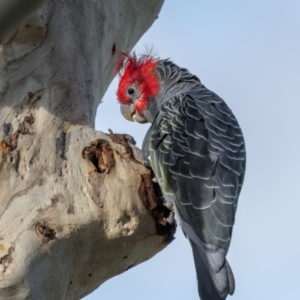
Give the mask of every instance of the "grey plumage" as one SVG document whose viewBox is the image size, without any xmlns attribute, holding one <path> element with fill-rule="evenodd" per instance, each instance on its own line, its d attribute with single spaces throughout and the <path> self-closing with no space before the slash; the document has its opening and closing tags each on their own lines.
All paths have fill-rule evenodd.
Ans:
<svg viewBox="0 0 300 300">
<path fill-rule="evenodd" d="M 153 122 L 146 135 L 142 149 L 145 160 L 150 155 L 152 168 L 161 185 L 166 198 L 174 202 L 181 226 L 192 247 L 197 275 L 199 295 L 202 300 L 224 300 L 228 294 L 233 294 L 235 286 L 233 274 L 226 258 L 231 239 L 238 199 L 244 179 L 246 158 L 245 145 L 242 132 L 236 119 L 232 112 L 221 98 L 206 88 L 197 77 L 167 60 L 159 60 L 156 70 L 161 86 L 159 94 L 152 100 L 156 102 L 156 110 L 151 112 Z"/>
</svg>

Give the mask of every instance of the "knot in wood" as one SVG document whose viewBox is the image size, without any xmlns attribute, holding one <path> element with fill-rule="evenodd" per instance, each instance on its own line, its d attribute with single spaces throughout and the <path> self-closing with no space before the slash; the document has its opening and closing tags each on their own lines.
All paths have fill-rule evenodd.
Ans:
<svg viewBox="0 0 300 300">
<path fill-rule="evenodd" d="M 37 232 L 49 239 L 54 239 L 54 238 L 56 234 L 55 230 L 50 227 L 46 224 L 38 224 L 36 228 L 37 228 Z"/>
<path fill-rule="evenodd" d="M 173 240 L 177 225 L 175 220 L 173 211 L 164 205 L 165 201 L 159 185 L 159 184 L 152 180 L 154 174 L 142 174 L 140 177 L 141 182 L 138 191 L 139 196 L 144 205 L 154 218 L 156 226 L 156 232 L 158 235 L 165 236 L 165 243 L 169 243 Z"/>
<path fill-rule="evenodd" d="M 85 147 L 82 152 L 82 157 L 92 163 L 95 168 L 95 172 L 96 171 L 102 174 L 107 174 L 113 169 L 115 165 L 115 161 L 113 151 L 109 144 L 106 140 L 100 139 L 91 143 L 90 146 Z"/>
<path fill-rule="evenodd" d="M 13 259 L 12 258 L 10 255 L 5 255 L 5 256 L 1 258 L 1 264 L 5 266 L 6 267 L 11 263 Z"/>
</svg>

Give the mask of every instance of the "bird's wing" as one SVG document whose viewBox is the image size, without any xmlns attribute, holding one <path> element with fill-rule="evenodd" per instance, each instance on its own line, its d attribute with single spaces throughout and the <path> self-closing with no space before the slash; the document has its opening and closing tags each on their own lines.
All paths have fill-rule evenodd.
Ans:
<svg viewBox="0 0 300 300">
<path fill-rule="evenodd" d="M 173 199 L 181 222 L 182 229 L 192 245 L 199 285 L 199 293 L 202 299 L 216 300 L 225 299 L 228 293 L 234 293 L 234 279 L 230 268 L 225 258 L 229 247 L 238 199 L 243 181 L 245 169 L 245 147 L 242 133 L 235 117 L 222 99 L 202 85 L 187 94 L 175 97 L 165 102 L 157 118 L 150 128 L 148 137 L 152 167 L 163 188 L 163 192 L 167 197 Z M 145 148 L 148 142 L 144 142 Z"/>
</svg>

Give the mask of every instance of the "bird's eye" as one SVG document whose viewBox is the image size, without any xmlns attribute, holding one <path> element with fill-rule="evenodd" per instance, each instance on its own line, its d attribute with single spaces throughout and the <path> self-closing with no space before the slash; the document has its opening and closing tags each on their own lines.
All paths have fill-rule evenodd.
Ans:
<svg viewBox="0 0 300 300">
<path fill-rule="evenodd" d="M 135 90 L 133 88 L 129 88 L 127 91 L 128 95 L 132 95 L 131 96 L 135 93 Z"/>
</svg>

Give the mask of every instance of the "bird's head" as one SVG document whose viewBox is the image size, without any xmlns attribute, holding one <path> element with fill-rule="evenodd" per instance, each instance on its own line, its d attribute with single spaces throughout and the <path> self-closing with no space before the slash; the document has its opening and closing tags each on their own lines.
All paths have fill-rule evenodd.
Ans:
<svg viewBox="0 0 300 300">
<path fill-rule="evenodd" d="M 126 119 L 142 123 L 153 122 L 155 112 L 157 111 L 157 106 L 155 98 L 159 93 L 160 87 L 159 75 L 156 71 L 158 61 L 159 60 L 149 55 L 145 55 L 138 58 L 135 54 L 132 55 L 124 54 L 125 58 L 121 68 L 119 85 L 117 91 L 117 98 L 121 105 L 121 112 Z"/>
</svg>

